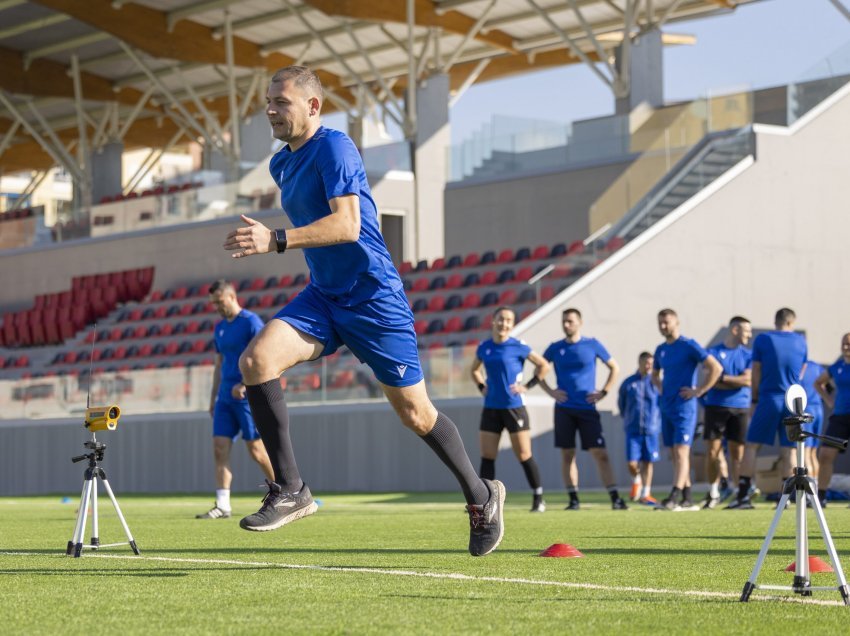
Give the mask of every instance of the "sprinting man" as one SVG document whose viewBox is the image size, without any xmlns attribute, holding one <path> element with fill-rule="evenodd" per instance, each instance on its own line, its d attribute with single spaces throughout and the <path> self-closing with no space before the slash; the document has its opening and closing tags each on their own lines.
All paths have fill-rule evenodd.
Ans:
<svg viewBox="0 0 850 636">
<path fill-rule="evenodd" d="M 743 454 L 751 399 L 751 385 L 752 351 L 746 347 L 752 338 L 752 328 L 749 320 L 741 316 L 735 316 L 729 321 L 727 333 L 723 342 L 706 350 L 721 364 L 722 371 L 719 379 L 703 398 L 705 417 L 704 437 L 707 447 L 707 469 L 710 488 L 702 507 L 706 509 L 713 509 L 733 494 L 728 482 L 737 483 Z M 723 439 L 727 442 L 729 458 L 728 464 L 723 461 Z"/>
<path fill-rule="evenodd" d="M 524 393 L 544 379 L 549 367 L 548 363 L 526 343 L 509 335 L 515 325 L 515 313 L 510 307 L 500 307 L 493 313 L 492 338 L 479 344 L 471 369 L 472 378 L 484 396 L 484 406 L 481 417 L 479 434 L 481 455 L 480 477 L 490 480 L 495 479 L 495 465 L 500 437 L 504 429 L 508 430 L 513 450 L 522 467 L 533 493 L 531 512 L 546 512 L 538 466 L 532 454 L 529 413 L 525 407 Z M 535 374 L 526 384 L 522 383 L 523 367 L 526 360 L 535 365 Z M 482 366 L 486 374 L 486 379 L 482 371 Z"/>
<path fill-rule="evenodd" d="M 223 319 L 215 325 L 214 338 L 216 352 L 212 391 L 209 410 L 213 421 L 213 445 L 216 481 L 216 503 L 208 512 L 195 516 L 201 519 L 229 518 L 231 514 L 230 491 L 232 476 L 230 458 L 233 442 L 240 432 L 251 457 L 259 466 L 269 480 L 273 480 L 273 471 L 265 448 L 254 423 L 246 397 L 246 390 L 239 368 L 239 358 L 251 340 L 264 326 L 259 316 L 241 307 L 232 284 L 224 280 L 217 280 L 210 286 L 209 299 Z"/>
<path fill-rule="evenodd" d="M 661 428 L 661 420 L 657 389 L 652 381 L 653 355 L 646 351 L 639 354 L 637 371 L 622 382 L 618 394 L 618 407 L 624 422 L 626 455 L 629 471 L 633 479 L 632 500 L 645 504 L 656 505 L 657 501 L 652 497 L 651 492 L 654 464 L 659 458 L 659 435 Z"/>
<path fill-rule="evenodd" d="M 562 474 L 569 498 L 566 510 L 579 510 L 580 504 L 578 493 L 579 484 L 576 460 L 576 432 L 580 435 L 583 450 L 588 450 L 596 463 L 602 483 L 607 487 L 613 510 L 624 510 L 628 507 L 619 495 L 601 427 L 601 420 L 595 404 L 607 395 L 612 388 L 619 370 L 618 364 L 596 338 L 586 338 L 581 335 L 582 317 L 579 309 L 569 308 L 562 313 L 562 322 L 565 338 L 550 344 L 544 353 L 544 358 L 554 365 L 558 388 L 553 389 L 543 380 L 540 384 L 546 392 L 556 400 L 554 420 L 555 446 L 562 450 Z M 598 358 L 608 369 L 608 377 L 602 389 L 596 390 L 596 363 Z"/>
<path fill-rule="evenodd" d="M 826 432 L 827 435 L 844 439 L 850 438 L 850 333 L 845 333 L 841 341 L 841 357 L 821 373 L 815 384 L 816 388 L 826 405 L 833 409 Z M 823 505 L 826 501 L 826 493 L 833 474 L 834 461 L 840 450 L 827 446 L 821 446 L 819 453 L 820 470 L 818 478 L 818 496 Z M 830 393 L 829 388 L 835 389 Z"/>
<path fill-rule="evenodd" d="M 678 316 L 674 310 L 668 308 L 660 311 L 657 318 L 659 330 L 665 341 L 656 348 L 653 365 L 653 381 L 659 390 L 662 422 L 662 435 L 665 446 L 671 449 L 674 479 L 670 495 L 661 502 L 662 507 L 669 510 L 695 510 L 691 495 L 690 455 L 697 418 L 697 399 L 703 396 L 716 383 L 722 372 L 722 366 L 696 341 L 681 335 Z M 706 372 L 704 382 L 697 386 L 697 374 L 701 363 Z"/>
<path fill-rule="evenodd" d="M 274 137 L 287 143 L 271 160 L 270 171 L 281 191 L 281 205 L 295 228 L 272 230 L 243 215 L 245 226 L 228 233 L 224 246 L 236 258 L 303 248 L 310 273 L 310 283 L 271 320 L 250 344 L 239 361 L 252 413 L 271 457 L 274 476 L 260 511 L 241 520 L 241 528 L 256 531 L 273 530 L 316 511 L 317 506 L 299 471 L 290 437 L 288 409 L 278 376 L 296 364 L 329 355 L 344 344 L 373 371 L 389 401 L 405 426 L 419 435 L 455 475 L 466 500 L 470 526 L 469 552 L 475 556 L 487 555 L 499 545 L 503 535 L 504 486 L 498 480 L 482 480 L 474 470 L 455 425 L 445 414 L 438 412 L 428 397 L 418 355 L 414 321 L 399 277 L 379 230 L 377 211 L 358 150 L 347 135 L 320 125 L 323 90 L 317 75 L 307 67 L 293 66 L 281 69 L 272 76 L 267 95 L 267 113 Z"/>
<path fill-rule="evenodd" d="M 775 330 L 759 334 L 753 344 L 752 383 L 752 401 L 754 409 L 747 433 L 745 450 L 736 499 L 729 504 L 728 509 L 753 509 L 750 493 L 758 449 L 764 444 L 773 445 L 779 436 L 782 480 L 791 474 L 794 443 L 789 440 L 782 420 L 786 413 L 784 394 L 792 384 L 798 383 L 805 370 L 807 358 L 807 345 L 804 336 L 793 331 L 797 315 L 790 308 L 781 308 L 775 314 Z"/>
</svg>

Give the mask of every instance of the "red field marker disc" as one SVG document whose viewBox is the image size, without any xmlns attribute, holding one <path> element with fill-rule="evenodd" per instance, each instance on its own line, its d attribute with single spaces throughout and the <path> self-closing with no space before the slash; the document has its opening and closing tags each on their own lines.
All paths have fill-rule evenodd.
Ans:
<svg viewBox="0 0 850 636">
<path fill-rule="evenodd" d="M 809 573 L 830 572 L 834 571 L 830 564 L 815 556 L 809 556 Z M 788 572 L 796 572 L 796 562 L 794 562 L 784 570 Z"/>
<path fill-rule="evenodd" d="M 546 557 L 574 558 L 585 557 L 580 551 L 570 544 L 557 543 L 550 546 L 539 554 L 539 556 Z"/>
</svg>

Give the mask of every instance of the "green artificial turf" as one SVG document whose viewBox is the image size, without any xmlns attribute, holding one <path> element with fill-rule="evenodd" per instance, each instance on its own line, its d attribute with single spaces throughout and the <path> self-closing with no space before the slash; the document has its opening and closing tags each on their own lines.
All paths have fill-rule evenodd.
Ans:
<svg viewBox="0 0 850 636">
<path fill-rule="evenodd" d="M 749 605 L 737 602 L 773 514 L 771 504 L 761 503 L 756 511 L 707 511 L 676 514 L 635 505 L 627 512 L 612 512 L 604 494 L 584 495 L 580 512 L 566 512 L 564 496 L 548 496 L 549 511 L 541 515 L 529 514 L 530 496 L 508 493 L 505 540 L 495 553 L 480 559 L 467 555 L 468 524 L 459 497 L 445 494 L 316 494 L 322 504 L 317 514 L 270 533 L 249 533 L 238 528 L 238 518 L 257 509 L 258 497 L 235 496 L 232 520 L 195 520 L 194 515 L 210 507 L 210 496 L 134 496 L 118 494 L 121 506 L 143 555 L 135 558 L 127 545 L 86 553 L 78 560 L 63 555 L 73 531 L 77 494 L 63 504 L 60 496 L 0 499 L 0 628 L 4 634 L 159 633 L 435 633 L 580 633 L 772 634 L 794 630 L 846 634 L 850 609 L 837 605 L 838 592 L 817 592 L 807 601 L 789 593 L 756 591 Z M 758 582 L 789 585 L 793 575 L 782 570 L 794 560 L 794 512 L 787 511 Z M 850 510 L 838 503 L 825 511 L 839 554 L 850 554 Z M 125 539 L 108 499 L 100 497 L 100 539 L 103 544 Z M 538 553 L 553 543 L 569 543 L 585 554 L 584 559 L 541 558 Z M 809 512 L 811 553 L 827 559 L 813 516 Z M 835 585 L 834 574 L 812 574 L 813 585 Z"/>
</svg>

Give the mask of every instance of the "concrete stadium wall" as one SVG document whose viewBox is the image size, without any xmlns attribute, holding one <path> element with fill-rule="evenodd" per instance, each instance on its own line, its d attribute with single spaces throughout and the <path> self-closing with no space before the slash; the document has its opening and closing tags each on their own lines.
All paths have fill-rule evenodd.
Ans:
<svg viewBox="0 0 850 636">
<path fill-rule="evenodd" d="M 798 315 L 797 328 L 806 331 L 811 359 L 828 364 L 838 358 L 840 336 L 850 330 L 850 297 L 843 286 L 850 275 L 846 236 L 850 233 L 850 217 L 847 213 L 846 151 L 850 144 L 850 85 L 789 129 L 757 126 L 756 162 L 739 166 L 737 175 L 708 189 L 678 209 L 524 321 L 519 330 L 522 337 L 540 352 L 552 341 L 562 338 L 559 314 L 568 306 L 578 307 L 584 315 L 584 334 L 598 337 L 621 364 L 624 375 L 633 373 L 640 350 L 652 351 L 661 341 L 655 320 L 659 309 L 672 306 L 679 313 L 683 333 L 707 344 L 736 313 L 749 317 L 757 329 L 771 329 L 775 311 L 782 306 L 792 307 Z M 603 409 L 615 409 L 615 396 L 609 396 L 600 404 Z"/>
<path fill-rule="evenodd" d="M 423 442 L 402 426 L 386 402 L 375 402 L 352 405 L 291 406 L 292 435 L 301 473 L 314 491 L 456 491 L 455 479 Z M 127 492 L 213 492 L 214 482 L 210 417 L 206 413 L 122 417 L 117 431 L 98 434 L 98 440 L 107 443 L 104 468 L 116 494 Z M 90 438 L 79 420 L 0 422 L 0 496 L 58 493 L 74 495 L 80 491 L 86 462 L 71 464 L 70 457 L 84 453 L 83 442 Z M 561 490 L 560 457 L 552 443 L 552 401 L 537 396 L 529 398 L 534 451 L 546 490 Z M 481 409 L 480 397 L 437 402 L 437 406 L 457 423 L 476 470 L 479 462 L 478 427 Z M 528 485 L 505 435 L 497 462 L 497 476 L 505 482 L 512 497 L 529 495 Z M 241 441 L 236 442 L 233 453 L 234 491 L 254 491 L 264 478 L 256 465 L 249 459 Z M 622 429 L 619 419 L 603 413 L 603 424 L 620 484 L 627 487 Z M 589 488 L 600 486 L 595 467 L 586 452 L 579 455 L 581 486 Z M 670 480 L 668 467 L 659 466 L 659 484 Z"/>
<path fill-rule="evenodd" d="M 514 179 L 503 179 L 471 184 L 449 184 L 445 191 L 445 247 L 447 255 L 464 254 L 468 252 L 553 244 L 585 239 L 590 234 L 588 214 L 590 206 L 628 166 L 629 161 L 575 170 Z"/>
</svg>

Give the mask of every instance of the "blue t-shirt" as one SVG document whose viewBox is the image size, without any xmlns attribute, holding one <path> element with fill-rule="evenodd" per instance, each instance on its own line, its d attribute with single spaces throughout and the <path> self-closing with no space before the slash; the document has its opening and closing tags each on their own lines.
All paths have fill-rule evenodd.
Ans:
<svg viewBox="0 0 850 636">
<path fill-rule="evenodd" d="M 587 402 L 587 395 L 596 390 L 596 358 L 606 363 L 612 357 L 600 342 L 594 338 L 581 337 L 577 342 L 572 343 L 564 339 L 554 342 L 548 346 L 543 357 L 554 364 L 557 381 L 557 387 L 567 392 L 567 400 L 563 402 L 558 402 L 556 406 L 580 410 L 595 410 L 595 405 Z"/>
<path fill-rule="evenodd" d="M 487 391 L 484 402 L 485 407 L 498 409 L 517 408 L 523 406 L 524 399 L 522 394 L 513 394 L 510 390 L 510 385 L 521 382 L 524 363 L 531 351 L 531 347 L 524 342 L 510 336 L 505 342 L 497 344 L 491 339 L 483 341 L 477 348 L 476 357 L 481 360 L 486 371 Z"/>
<path fill-rule="evenodd" d="M 656 435 L 661 429 L 661 420 L 657 390 L 651 379 L 650 373 L 642 377 L 639 373 L 635 373 L 624 380 L 619 389 L 618 396 L 618 407 L 624 422 L 626 435 Z"/>
<path fill-rule="evenodd" d="M 761 362 L 761 378 L 759 386 L 759 395 L 769 395 L 784 394 L 791 385 L 799 382 L 800 374 L 807 359 L 807 346 L 805 338 L 800 334 L 787 331 L 770 331 L 758 335 L 755 339 L 753 345 L 753 362 Z"/>
<path fill-rule="evenodd" d="M 679 394 L 681 387 L 694 387 L 696 383 L 698 366 L 708 356 L 708 352 L 695 340 L 681 336 L 672 343 L 664 342 L 655 349 L 653 368 L 662 371 L 662 391 L 660 397 L 661 410 L 667 413 L 686 413 L 696 409 L 698 402 L 694 399 L 684 399 Z"/>
<path fill-rule="evenodd" d="M 833 414 L 838 415 L 844 415 L 850 413 L 850 364 L 845 363 L 843 358 L 839 358 L 836 362 L 829 367 L 829 373 L 836 387 L 836 393 Z"/>
<path fill-rule="evenodd" d="M 708 353 L 714 357 L 722 366 L 724 375 L 735 376 L 743 375 L 744 371 L 752 368 L 752 351 L 743 346 L 739 346 L 730 349 L 722 343 L 716 346 L 707 349 Z M 723 389 L 713 388 L 703 397 L 703 404 L 707 406 L 715 406 L 733 408 L 749 408 L 751 401 L 751 387 L 739 387 L 731 389 Z"/>
<path fill-rule="evenodd" d="M 345 133 L 321 126 L 305 144 L 293 152 L 287 145 L 273 156 L 270 163 L 270 172 L 281 191 L 281 204 L 294 227 L 303 227 L 331 214 L 329 200 L 340 196 L 355 194 L 359 196 L 360 216 L 360 235 L 357 242 L 303 249 L 311 277 L 311 284 L 332 301 L 341 306 L 352 306 L 371 299 L 380 298 L 398 292 L 403 286 L 379 229 L 376 205 L 372 197 L 361 156 L 351 139 Z"/>
<path fill-rule="evenodd" d="M 263 327 L 263 323 L 260 317 L 250 311 L 243 309 L 231 322 L 224 318 L 216 324 L 214 333 L 215 349 L 221 356 L 221 379 L 217 399 L 224 401 L 235 401 L 231 394 L 232 387 L 243 380 L 238 365 L 239 358 L 251 340 Z"/>
<path fill-rule="evenodd" d="M 816 406 L 822 406 L 822 400 L 820 395 L 815 388 L 815 382 L 824 370 L 822 366 L 817 363 L 812 361 L 808 361 L 803 375 L 800 379 L 800 383 L 806 391 L 807 397 L 807 405 Z"/>
</svg>

